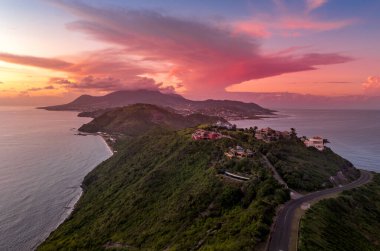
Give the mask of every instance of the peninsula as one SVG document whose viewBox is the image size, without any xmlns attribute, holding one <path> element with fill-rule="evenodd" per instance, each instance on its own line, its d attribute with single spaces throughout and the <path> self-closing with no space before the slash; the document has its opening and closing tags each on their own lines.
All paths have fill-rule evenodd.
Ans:
<svg viewBox="0 0 380 251">
<path fill-rule="evenodd" d="M 263 250 L 267 247 L 272 227 L 278 208 L 292 198 L 291 194 L 301 195 L 311 191 L 332 188 L 341 188 L 360 177 L 360 172 L 348 161 L 340 157 L 327 147 L 322 152 L 314 147 L 307 147 L 303 141 L 297 137 L 295 130 L 268 141 L 255 137 L 259 132 L 257 128 L 237 129 L 222 118 L 200 114 L 185 115 L 177 114 L 170 110 L 150 104 L 137 104 L 126 107 L 109 109 L 79 129 L 84 132 L 107 132 L 116 140 L 113 146 L 117 153 L 90 172 L 83 182 L 84 193 L 69 218 L 41 244 L 38 250 L 244 250 Z"/>
</svg>

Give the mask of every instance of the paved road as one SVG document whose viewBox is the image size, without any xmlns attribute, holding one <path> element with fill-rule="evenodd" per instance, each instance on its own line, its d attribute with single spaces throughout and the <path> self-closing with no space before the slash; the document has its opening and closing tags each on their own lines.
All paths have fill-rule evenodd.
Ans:
<svg viewBox="0 0 380 251">
<path fill-rule="evenodd" d="M 341 187 L 335 187 L 333 188 L 315 192 L 308 194 L 298 199 L 292 200 L 286 203 L 283 209 L 279 212 L 271 238 L 268 250 L 271 251 L 289 251 L 290 238 L 292 221 L 296 210 L 298 208 L 304 203 L 306 203 L 324 196 L 345 190 L 348 190 L 365 184 L 370 181 L 372 176 L 369 172 L 361 170 L 361 174 L 360 178 L 351 183 Z"/>
</svg>

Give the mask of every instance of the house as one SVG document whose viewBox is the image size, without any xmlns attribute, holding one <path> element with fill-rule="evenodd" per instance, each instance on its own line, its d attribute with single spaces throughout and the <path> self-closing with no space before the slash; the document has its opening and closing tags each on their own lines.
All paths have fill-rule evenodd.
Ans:
<svg viewBox="0 0 380 251">
<path fill-rule="evenodd" d="M 254 152 L 252 150 L 248 149 L 246 151 L 246 156 L 249 157 L 249 158 L 254 156 Z"/>
<path fill-rule="evenodd" d="M 197 129 L 192 135 L 192 139 L 195 140 L 213 140 L 222 138 L 222 135 L 219 133 L 211 131 L 207 131 L 202 129 Z"/>
<path fill-rule="evenodd" d="M 227 129 L 229 130 L 233 128 L 233 125 L 231 123 L 227 122 L 217 121 L 215 124 L 216 127 Z"/>
<path fill-rule="evenodd" d="M 291 135 L 288 131 L 282 131 L 284 132 L 273 130 L 272 128 L 266 127 L 268 128 L 263 128 L 259 130 L 255 133 L 255 138 L 259 140 L 262 140 L 268 143 L 277 141 L 283 138 L 288 139 L 292 136 Z"/>
<path fill-rule="evenodd" d="M 304 140 L 304 144 L 308 147 L 314 147 L 320 151 L 323 151 L 325 147 L 324 144 L 324 139 L 318 136 L 317 136 Z"/>
<path fill-rule="evenodd" d="M 249 149 L 245 149 L 242 147 L 238 145 L 237 146 L 233 148 L 229 148 L 229 151 L 224 153 L 226 156 L 231 159 L 232 158 L 244 158 L 249 157 L 249 158 L 254 156 L 254 152 L 253 151 Z"/>
</svg>

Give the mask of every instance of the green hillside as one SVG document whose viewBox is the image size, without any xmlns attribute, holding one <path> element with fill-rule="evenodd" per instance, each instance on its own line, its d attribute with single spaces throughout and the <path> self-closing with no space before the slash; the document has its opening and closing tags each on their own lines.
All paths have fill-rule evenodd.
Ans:
<svg viewBox="0 0 380 251">
<path fill-rule="evenodd" d="M 323 152 L 321 152 L 314 148 L 306 148 L 302 142 L 298 139 L 294 139 L 292 140 L 285 140 L 267 145 L 263 146 L 263 151 L 267 152 L 268 158 L 285 181 L 292 189 L 303 191 L 313 191 L 328 188 L 334 185 L 330 180 L 330 176 L 336 176 L 339 171 L 344 175 L 335 177 L 337 184 L 342 184 L 347 183 L 359 177 L 360 173 L 351 163 L 335 153 L 330 148 L 326 148 Z"/>
<path fill-rule="evenodd" d="M 362 187 L 352 190 L 343 192 L 338 198 L 334 199 L 323 200 L 312 207 L 306 214 L 301 223 L 299 251 L 317 251 L 321 250 L 332 251 L 375 251 L 380 250 L 380 178 L 380 174 L 376 174 L 372 182 Z"/>
<path fill-rule="evenodd" d="M 85 191 L 74 212 L 66 222 L 58 228 L 37 250 L 101 250 L 112 247 L 122 250 L 252 250 L 267 237 L 277 205 L 288 200 L 288 193 L 271 177 L 266 168 L 252 165 L 249 171 L 250 161 L 246 170 L 250 172 L 252 179 L 246 182 L 233 181 L 221 176 L 213 166 L 217 163 L 224 163 L 223 151 L 228 147 L 239 142 L 235 140 L 225 139 L 214 141 L 194 141 L 190 139 L 192 130 L 173 132 L 161 130 L 144 135 L 119 145 L 119 153 L 100 165 L 85 178 L 83 186 Z"/>
<path fill-rule="evenodd" d="M 85 177 L 83 184 L 84 192 L 73 213 L 37 250 L 181 250 L 254 250 L 265 243 L 277 207 L 289 199 L 289 192 L 280 185 L 274 178 L 264 159 L 264 154 L 271 160 L 290 187 L 302 190 L 313 190 L 330 186 L 329 177 L 340 171 L 350 169 L 348 177 L 353 179 L 356 172 L 350 163 L 329 150 L 321 152 L 311 148 L 306 148 L 298 138 L 283 139 L 277 142 L 267 143 L 255 139 L 253 130 L 217 129 L 203 124 L 204 129 L 217 130 L 224 135 L 223 139 L 195 141 L 190 138 L 195 128 L 180 129 L 202 123 L 216 122 L 219 118 L 202 115 L 183 116 L 153 105 L 140 104 L 109 110 L 80 129 L 89 132 L 101 131 L 126 135 L 118 137 L 118 142 L 114 146 L 118 153 L 97 167 Z M 228 159 L 224 154 L 229 148 L 238 146 L 255 151 L 254 157 L 239 159 Z M 225 171 L 245 177 L 249 181 L 241 181 L 227 177 Z"/>
<path fill-rule="evenodd" d="M 158 106 L 147 104 L 136 104 L 125 107 L 112 109 L 102 114 L 89 123 L 82 126 L 79 130 L 84 132 L 88 132 L 92 133 L 100 131 L 112 133 L 122 133 L 131 136 L 139 135 L 157 127 L 161 128 L 176 129 L 181 129 L 198 125 L 204 123 L 214 123 L 219 120 L 226 121 L 223 119 L 218 117 L 202 115 L 203 114 L 194 114 L 186 116 L 183 116 Z"/>
</svg>

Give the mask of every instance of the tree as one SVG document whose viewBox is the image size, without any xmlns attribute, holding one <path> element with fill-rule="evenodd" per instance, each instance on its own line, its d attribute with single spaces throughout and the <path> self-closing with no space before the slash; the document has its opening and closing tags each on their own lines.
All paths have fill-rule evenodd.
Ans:
<svg viewBox="0 0 380 251">
<path fill-rule="evenodd" d="M 291 137 L 296 137 L 297 135 L 296 129 L 294 128 L 290 128 L 291 132 Z"/>
<path fill-rule="evenodd" d="M 253 136 L 255 136 L 258 129 L 258 127 L 256 126 L 254 126 L 253 131 Z"/>
</svg>

